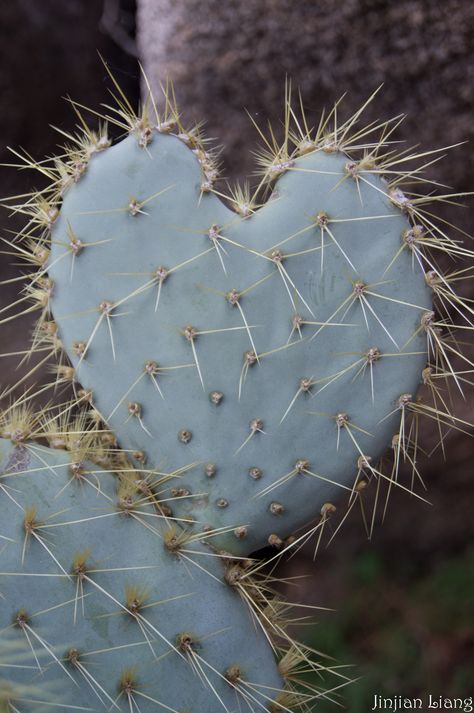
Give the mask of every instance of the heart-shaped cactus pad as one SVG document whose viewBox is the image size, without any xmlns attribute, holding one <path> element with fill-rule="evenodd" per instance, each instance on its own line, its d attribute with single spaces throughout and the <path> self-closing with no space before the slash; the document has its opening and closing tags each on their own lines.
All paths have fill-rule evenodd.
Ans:
<svg viewBox="0 0 474 713">
<path fill-rule="evenodd" d="M 133 134 L 93 156 L 87 168 L 65 194 L 60 213 L 52 228 L 52 249 L 48 267 L 54 317 L 86 398 L 90 398 L 123 447 L 146 472 L 169 473 L 169 488 L 161 487 L 160 496 L 169 503 L 174 516 L 194 521 L 196 529 L 216 530 L 215 544 L 237 554 L 249 553 L 269 543 L 278 545 L 292 532 L 319 515 L 321 509 L 341 494 L 350 502 L 361 471 L 376 473 L 374 465 L 398 431 L 400 400 L 416 393 L 426 361 L 426 335 L 422 327 L 431 306 L 431 293 L 409 244 L 417 235 L 403 210 L 404 196 L 399 188 L 390 188 L 376 168 L 331 144 L 304 151 L 274 168 L 279 177 L 266 204 L 255 210 L 245 206 L 236 214 L 202 183 L 202 152 L 191 149 L 179 136 L 153 130 L 144 143 Z"/>
</svg>

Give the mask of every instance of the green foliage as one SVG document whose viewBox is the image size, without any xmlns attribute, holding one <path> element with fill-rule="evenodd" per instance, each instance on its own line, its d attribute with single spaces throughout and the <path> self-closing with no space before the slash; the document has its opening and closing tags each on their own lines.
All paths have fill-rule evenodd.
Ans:
<svg viewBox="0 0 474 713">
<path fill-rule="evenodd" d="M 344 597 L 344 605 L 338 612 L 322 615 L 309 640 L 339 660 L 351 661 L 360 678 L 356 685 L 347 689 L 344 696 L 347 708 L 352 713 L 363 713 L 373 707 L 373 697 L 376 692 L 385 698 L 400 695 L 408 698 L 416 696 L 470 696 L 472 692 L 472 654 L 470 646 L 473 625 L 472 602 L 474 562 L 474 551 L 468 550 L 450 559 L 445 559 L 421 572 L 415 570 L 408 575 L 403 570 L 403 562 L 394 566 L 385 562 L 375 552 L 359 555 L 347 572 L 342 584 L 351 597 Z M 319 713 L 330 713 L 334 706 L 322 701 L 318 707 Z"/>
</svg>

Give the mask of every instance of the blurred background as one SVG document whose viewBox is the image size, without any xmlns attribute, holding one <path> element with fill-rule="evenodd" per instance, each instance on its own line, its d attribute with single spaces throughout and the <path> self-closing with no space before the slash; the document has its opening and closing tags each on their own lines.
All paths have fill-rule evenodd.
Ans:
<svg viewBox="0 0 474 713">
<path fill-rule="evenodd" d="M 244 109 L 261 125 L 270 117 L 275 124 L 282 115 L 285 76 L 301 89 L 308 117 L 316 123 L 321 111 L 347 92 L 344 106 L 348 116 L 383 82 L 384 87 L 367 112 L 367 121 L 407 114 L 396 138 L 427 149 L 466 142 L 431 167 L 430 176 L 455 191 L 472 191 L 474 115 L 474 4 L 467 0 L 396 0 L 245 0 L 66 0 L 16 0 L 0 8 L 0 162 L 16 162 L 6 146 L 21 147 L 39 159 L 53 153 L 60 138 L 49 125 L 68 130 L 74 127 L 74 116 L 65 96 L 97 109 L 112 86 L 96 52 L 101 52 L 132 104 L 138 103 L 141 84 L 139 60 L 155 88 L 168 77 L 174 81 L 179 104 L 187 121 L 206 119 L 208 135 L 224 146 L 223 175 L 232 179 L 252 174 L 257 135 Z M 453 432 L 446 438 L 446 463 L 437 449 L 429 461 L 420 454 L 431 506 L 399 492 L 393 494 L 389 517 L 368 542 L 359 512 L 354 508 L 334 542 L 313 561 L 312 542 L 279 570 L 282 577 L 294 578 L 292 586 L 282 585 L 290 599 L 336 610 L 317 612 L 318 624 L 305 631 L 308 642 L 346 664 L 360 680 L 345 691 L 342 703 L 353 713 L 370 711 L 374 694 L 410 696 L 426 695 L 465 696 L 474 694 L 474 452 L 468 436 Z M 1 325 L 1 354 L 26 348 L 32 323 L 27 317 Z M 0 172 L 1 196 L 23 193 L 35 186 L 36 176 L 4 167 Z M 443 206 L 440 216 L 469 232 L 473 217 L 473 201 L 462 198 L 463 207 Z M 15 382 L 17 358 L 0 357 L 0 384 L 4 387 Z M 0 280 L 7 280 L 19 274 L 3 247 L 0 256 Z M 457 398 L 456 409 L 462 418 L 473 421 L 468 399 Z M 3 212 L 1 236 L 21 226 Z M 423 434 L 423 446 L 428 453 L 437 443 L 431 427 Z M 0 307 L 12 300 L 17 287 L 1 287 Z M 316 709 L 324 713 L 336 707 L 323 701 Z M 465 296 L 474 298 L 474 285 L 463 287 Z"/>
</svg>

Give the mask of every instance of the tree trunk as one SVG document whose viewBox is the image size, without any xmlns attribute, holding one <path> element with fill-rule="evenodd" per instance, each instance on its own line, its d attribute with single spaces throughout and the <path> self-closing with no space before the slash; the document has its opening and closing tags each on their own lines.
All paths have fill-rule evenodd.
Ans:
<svg viewBox="0 0 474 713">
<path fill-rule="evenodd" d="M 348 110 L 356 109 L 380 84 L 385 83 L 380 96 L 367 111 L 368 120 L 402 114 L 408 115 L 399 135 L 411 144 L 423 143 L 428 149 L 473 139 L 474 55 L 471 50 L 474 38 L 474 4 L 456 0 L 446 0 L 441 3 L 428 0 L 348 0 L 344 2 L 293 0 L 138 0 L 137 24 L 139 52 L 155 93 L 159 95 L 159 85 L 169 77 L 175 83 L 179 103 L 187 120 L 207 120 L 207 133 L 225 146 L 225 176 L 238 175 L 251 169 L 249 149 L 255 145 L 256 133 L 243 108 L 263 126 L 268 118 L 275 122 L 282 116 L 284 85 L 286 75 L 299 88 L 313 118 L 346 92 Z M 452 186 L 465 189 L 470 183 L 470 146 L 453 154 L 436 173 Z"/>
</svg>

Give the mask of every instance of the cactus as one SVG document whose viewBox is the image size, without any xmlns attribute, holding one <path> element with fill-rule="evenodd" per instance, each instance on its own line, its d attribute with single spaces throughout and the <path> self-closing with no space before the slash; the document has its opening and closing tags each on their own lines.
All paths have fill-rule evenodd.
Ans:
<svg viewBox="0 0 474 713">
<path fill-rule="evenodd" d="M 272 595 L 273 580 L 250 555 L 268 544 L 283 552 L 315 536 L 316 550 L 341 494 L 348 502 L 335 533 L 358 501 L 370 536 L 378 508 L 384 512 L 394 487 L 418 496 L 424 484 L 418 469 L 418 424 L 422 415 L 435 420 L 442 445 L 448 429 L 470 427 L 450 411 L 449 382 L 462 391 L 472 364 L 461 352 L 456 330 L 471 330 L 472 306 L 454 293 L 454 284 L 471 277 L 470 267 L 443 275 L 438 258 L 471 258 L 472 253 L 433 221 L 429 202 L 446 198 L 418 194 L 421 168 L 412 168 L 416 153 L 397 154 L 389 144 L 396 121 L 360 128 L 361 110 L 338 126 L 336 109 L 312 132 L 287 100 L 282 144 L 271 134 L 259 156 L 260 181 L 254 193 L 245 187 L 218 189 L 218 161 L 197 128 L 185 130 L 170 91 L 161 116 L 150 95 L 137 116 L 117 87 L 119 105 L 103 118 L 129 134 L 113 145 L 104 126 L 89 130 L 77 105 L 79 132 L 67 135 L 62 157 L 37 164 L 28 155 L 22 160 L 51 181 L 44 190 L 9 201 L 29 222 L 9 246 L 30 267 L 30 280 L 19 300 L 20 313 L 40 310 L 27 360 L 38 353 L 39 359 L 6 395 L 13 393 L 48 362 L 55 376 L 51 383 L 17 396 L 0 420 L 5 465 L 0 483 L 4 547 L 0 591 L 9 605 L 2 609 L 4 631 L 13 629 L 16 643 L 24 636 L 47 685 L 68 684 L 63 705 L 76 705 L 74 681 L 84 693 L 80 705 L 128 706 L 129 710 L 229 710 L 307 711 L 323 691 L 306 681 L 306 672 L 326 670 L 287 631 L 284 614 L 288 605 Z M 5 690 L 26 691 L 37 682 L 20 666 Z M 34 416 L 32 401 L 52 389 L 59 403 Z M 367 518 L 363 492 L 371 482 L 376 487 L 373 513 Z M 86 667 L 89 652 L 97 652 L 99 674 Z M 328 669 L 339 687 L 348 682 L 337 671 Z M 42 575 L 34 592 L 26 575 Z M 408 465 L 409 483 L 402 481 L 402 464 Z M 36 660 L 38 644 L 48 661 Z"/>
<path fill-rule="evenodd" d="M 2 551 L 0 637 L 7 642 L 11 652 L 2 669 L 10 676 L 4 695 L 14 710 L 37 711 L 30 700 L 63 706 L 61 710 L 189 711 L 234 710 L 240 705 L 251 710 L 265 710 L 279 695 L 288 697 L 269 642 L 280 650 L 283 630 L 275 623 L 257 628 L 233 585 L 236 564 L 212 556 L 206 545 L 186 536 L 186 532 L 163 516 L 143 482 L 132 481 L 124 472 L 120 478 L 63 450 L 54 450 L 22 439 L 0 442 L 0 512 Z M 298 657 L 299 645 L 294 646 L 291 655 Z"/>
<path fill-rule="evenodd" d="M 250 204 L 237 215 L 208 190 L 206 156 L 186 146 L 190 139 L 142 124 L 142 128 L 95 157 L 67 193 L 52 230 L 49 276 L 50 304 L 62 341 L 75 369 L 74 378 L 93 393 L 94 404 L 126 450 L 136 452 L 154 469 L 162 463 L 185 471 L 168 492 L 174 514 L 218 531 L 216 545 L 240 555 L 283 540 L 306 523 L 340 492 L 351 494 L 358 485 L 360 470 L 378 478 L 375 464 L 399 429 L 398 401 L 403 394 L 415 394 L 427 359 L 426 330 L 421 327 L 431 310 L 432 294 L 412 247 L 423 241 L 424 229 L 409 222 L 409 198 L 379 175 L 391 166 L 377 163 L 382 143 L 358 160 L 350 148 L 352 137 L 300 146 L 292 153 L 285 151 L 266 170 L 279 178 L 266 205 L 257 211 Z"/>
</svg>

